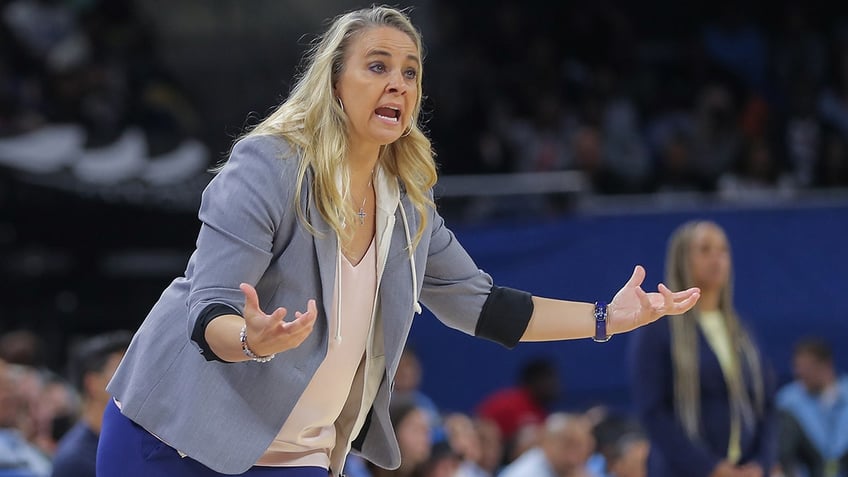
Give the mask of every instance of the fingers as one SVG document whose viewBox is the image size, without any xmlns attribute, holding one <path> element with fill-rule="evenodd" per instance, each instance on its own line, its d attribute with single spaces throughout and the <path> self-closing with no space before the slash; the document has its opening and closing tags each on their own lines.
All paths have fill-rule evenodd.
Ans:
<svg viewBox="0 0 848 477">
<path fill-rule="evenodd" d="M 671 292 L 664 284 L 660 283 L 658 289 L 664 299 L 663 310 L 665 314 L 679 314 L 684 313 L 693 307 L 700 297 L 700 289 L 694 288 L 675 293 Z"/>
<path fill-rule="evenodd" d="M 290 322 L 282 322 L 282 327 L 288 334 L 298 334 L 304 332 L 307 334 L 312 328 L 317 317 L 317 307 L 314 299 L 310 299 L 307 304 L 307 313 L 295 312 L 295 320 Z"/>
<path fill-rule="evenodd" d="M 245 307 L 244 312 L 245 316 L 254 316 L 262 313 L 259 307 L 259 302 L 258 295 L 254 287 L 246 283 L 241 283 L 239 287 L 245 296 Z"/>
<path fill-rule="evenodd" d="M 633 273 L 625 286 L 632 286 L 637 287 L 641 285 L 644 279 L 646 274 L 645 269 L 641 265 L 637 265 L 634 269 Z"/>
<path fill-rule="evenodd" d="M 700 289 L 695 287 L 683 291 L 677 292 L 673 292 L 672 295 L 675 301 L 680 301 L 686 299 L 694 293 L 700 293 Z"/>
<path fill-rule="evenodd" d="M 675 303 L 673 311 L 668 314 L 680 314 L 684 313 L 692 308 L 697 302 L 700 297 L 700 292 L 696 292 L 684 300 L 680 302 Z"/>
<path fill-rule="evenodd" d="M 640 302 L 641 306 L 644 310 L 652 310 L 654 307 L 647 293 L 640 287 L 636 287 L 635 292 Z"/>
<path fill-rule="evenodd" d="M 283 320 L 287 314 L 287 309 L 283 307 L 279 307 L 270 317 L 272 322 L 273 321 L 279 322 Z"/>
<path fill-rule="evenodd" d="M 306 314 L 310 314 L 315 316 L 316 318 L 317 316 L 317 308 L 316 303 L 314 299 L 309 299 L 307 305 L 307 310 Z M 296 320 L 297 318 L 298 320 L 301 316 L 305 315 L 299 311 L 295 313 Z"/>
<path fill-rule="evenodd" d="M 663 306 L 663 310 L 670 310 L 674 308 L 675 300 L 674 295 L 664 284 L 660 283 L 658 286 L 658 290 L 661 294 L 664 301 Z"/>
</svg>

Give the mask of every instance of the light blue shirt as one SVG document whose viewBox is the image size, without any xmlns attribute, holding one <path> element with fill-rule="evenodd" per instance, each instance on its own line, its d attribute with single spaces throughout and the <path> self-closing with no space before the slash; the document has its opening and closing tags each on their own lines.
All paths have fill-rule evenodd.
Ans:
<svg viewBox="0 0 848 477">
<path fill-rule="evenodd" d="M 31 472 L 33 477 L 48 477 L 51 472 L 51 465 L 49 460 L 31 444 L 27 442 L 17 430 L 9 429 L 0 429 L 0 468 L 7 469 L 11 469 Z"/>
<path fill-rule="evenodd" d="M 527 451 L 502 470 L 498 477 L 558 477 L 550 465 L 542 449 L 537 447 Z"/>
</svg>

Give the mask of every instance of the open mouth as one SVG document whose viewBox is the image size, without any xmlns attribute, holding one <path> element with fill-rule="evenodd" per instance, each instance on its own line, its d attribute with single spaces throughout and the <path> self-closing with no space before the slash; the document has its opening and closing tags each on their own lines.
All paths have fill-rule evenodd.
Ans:
<svg viewBox="0 0 848 477">
<path fill-rule="evenodd" d="M 383 107 L 380 107 L 375 110 L 375 114 L 381 119 L 392 122 L 399 123 L 401 114 L 400 110 L 398 108 L 387 106 Z"/>
</svg>

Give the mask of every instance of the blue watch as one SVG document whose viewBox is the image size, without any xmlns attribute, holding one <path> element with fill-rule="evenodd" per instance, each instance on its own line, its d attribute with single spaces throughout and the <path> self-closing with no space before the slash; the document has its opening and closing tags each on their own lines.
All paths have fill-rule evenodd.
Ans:
<svg viewBox="0 0 848 477">
<path fill-rule="evenodd" d="M 595 303 L 594 313 L 595 323 L 595 334 L 592 339 L 596 342 L 607 342 L 613 336 L 607 333 L 607 310 L 608 306 L 606 302 L 599 301 Z"/>
</svg>

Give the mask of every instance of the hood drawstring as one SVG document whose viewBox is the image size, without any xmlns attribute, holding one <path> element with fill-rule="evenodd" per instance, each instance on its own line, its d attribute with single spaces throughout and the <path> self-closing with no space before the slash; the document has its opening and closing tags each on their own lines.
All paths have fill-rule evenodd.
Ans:
<svg viewBox="0 0 848 477">
<path fill-rule="evenodd" d="M 419 300 L 419 295 L 415 260 L 408 220 L 402 202 L 399 206 L 404 229 L 410 263 L 412 281 L 413 301 L 413 308 L 415 313 L 422 314 L 422 309 Z M 336 284 L 337 291 L 336 328 L 334 339 L 337 343 L 341 343 L 342 339 L 341 328 L 342 313 L 341 282 L 341 246 L 339 242 L 337 245 Z"/>
<path fill-rule="evenodd" d="M 413 298 L 413 306 L 415 313 L 420 314 L 423 312 L 419 302 L 419 295 L 417 283 L 417 277 L 413 247 L 407 217 L 402 202 L 399 206 L 401 213 L 405 234 L 410 262 L 412 280 Z"/>
<path fill-rule="evenodd" d="M 342 340 L 341 329 L 342 306 L 341 279 L 341 271 L 342 261 L 341 263 L 342 252 L 340 243 L 337 239 L 337 250 L 336 279 L 336 292 L 335 290 L 336 298 L 336 326 L 335 341 L 340 344 Z"/>
</svg>

